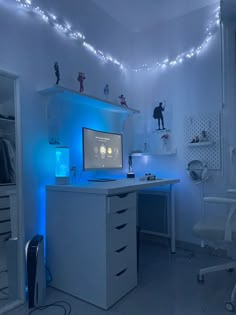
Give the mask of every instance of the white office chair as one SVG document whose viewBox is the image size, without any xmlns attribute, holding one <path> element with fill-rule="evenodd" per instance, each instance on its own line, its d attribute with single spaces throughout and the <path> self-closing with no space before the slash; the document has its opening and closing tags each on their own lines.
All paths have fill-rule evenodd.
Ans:
<svg viewBox="0 0 236 315">
<path fill-rule="evenodd" d="M 193 231 L 194 234 L 203 240 L 212 242 L 216 244 L 225 244 L 229 249 L 235 247 L 236 249 L 236 199 L 227 198 L 211 197 L 205 197 L 203 202 L 225 205 L 228 209 L 227 214 L 217 214 L 213 216 L 207 215 L 207 211 L 199 222 L 194 226 Z M 198 282 L 204 282 L 204 275 L 208 273 L 218 271 L 225 270 L 229 271 L 236 268 L 236 259 L 231 262 L 205 268 L 199 270 L 198 277 Z M 228 311 L 232 312 L 236 310 L 235 295 L 236 297 L 236 284 L 235 284 L 231 294 L 231 298 L 230 301 L 225 303 L 225 306 Z M 231 189 L 227 192 L 236 193 L 236 189 Z"/>
</svg>

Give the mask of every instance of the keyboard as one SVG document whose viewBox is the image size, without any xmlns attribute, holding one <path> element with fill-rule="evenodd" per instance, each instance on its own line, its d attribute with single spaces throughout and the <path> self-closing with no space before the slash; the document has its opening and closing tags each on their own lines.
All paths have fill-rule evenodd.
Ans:
<svg viewBox="0 0 236 315">
<path fill-rule="evenodd" d="M 98 178 L 94 179 L 88 179 L 88 181 L 97 182 L 105 182 L 114 181 L 117 179 L 111 178 Z"/>
</svg>

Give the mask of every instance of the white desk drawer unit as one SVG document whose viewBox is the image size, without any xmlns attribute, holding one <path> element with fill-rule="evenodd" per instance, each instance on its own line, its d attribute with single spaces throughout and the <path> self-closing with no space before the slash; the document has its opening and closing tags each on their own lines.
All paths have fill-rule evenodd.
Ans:
<svg viewBox="0 0 236 315">
<path fill-rule="evenodd" d="M 108 212 L 110 213 L 108 219 L 110 237 L 109 238 L 109 254 L 108 258 L 109 264 L 108 287 L 109 287 L 108 294 L 108 299 L 112 304 L 119 299 L 130 290 L 137 285 L 137 274 L 136 243 L 136 193 L 128 193 L 130 194 L 108 197 Z"/>
<path fill-rule="evenodd" d="M 47 190 L 47 263 L 52 275 L 53 280 L 51 284 L 52 286 L 89 302 L 102 308 L 107 309 L 137 285 L 136 229 L 136 193 L 119 194 L 110 196 L 106 194 L 87 193 L 70 191 L 61 191 L 56 189 Z"/>
</svg>

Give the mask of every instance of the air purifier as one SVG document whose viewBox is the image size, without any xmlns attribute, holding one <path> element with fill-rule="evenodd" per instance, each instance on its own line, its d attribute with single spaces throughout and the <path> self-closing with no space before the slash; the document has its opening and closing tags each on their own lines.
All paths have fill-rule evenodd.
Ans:
<svg viewBox="0 0 236 315">
<path fill-rule="evenodd" d="M 28 304 L 29 308 L 31 308 L 43 305 L 45 299 L 46 291 L 46 277 L 44 261 L 44 239 L 42 235 L 35 235 L 26 245 L 26 257 L 27 263 L 28 297 Z"/>
</svg>

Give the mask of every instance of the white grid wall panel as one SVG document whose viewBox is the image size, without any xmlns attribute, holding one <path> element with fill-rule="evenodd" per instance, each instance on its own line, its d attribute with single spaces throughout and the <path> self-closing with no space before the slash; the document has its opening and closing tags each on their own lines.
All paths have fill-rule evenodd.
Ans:
<svg viewBox="0 0 236 315">
<path fill-rule="evenodd" d="M 208 169 L 212 169 L 219 170 L 221 167 L 221 134 L 220 113 L 215 113 L 213 114 L 195 115 L 185 118 L 185 157 L 187 165 L 191 160 L 200 160 L 207 165 Z M 207 138 L 207 142 L 200 142 L 195 144 L 191 144 L 191 142 L 197 135 L 201 140 L 201 132 L 206 130 Z"/>
</svg>

